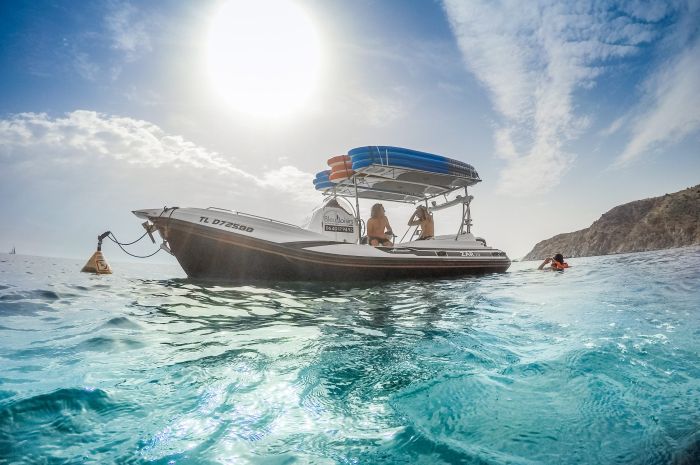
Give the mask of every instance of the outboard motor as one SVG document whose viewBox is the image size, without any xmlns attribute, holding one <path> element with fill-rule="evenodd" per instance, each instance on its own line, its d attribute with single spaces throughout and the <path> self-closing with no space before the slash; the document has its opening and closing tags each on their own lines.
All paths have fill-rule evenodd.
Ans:
<svg viewBox="0 0 700 465">
<path fill-rule="evenodd" d="M 306 228 L 313 231 L 318 232 L 328 237 L 332 240 L 341 242 L 356 243 L 358 238 L 357 227 L 355 217 L 340 205 L 337 200 L 332 198 L 321 207 L 317 209 L 313 212 Z"/>
</svg>

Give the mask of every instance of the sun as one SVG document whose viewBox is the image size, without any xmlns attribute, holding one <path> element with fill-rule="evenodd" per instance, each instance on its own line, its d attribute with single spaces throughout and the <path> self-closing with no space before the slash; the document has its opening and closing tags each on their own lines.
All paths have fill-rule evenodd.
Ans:
<svg viewBox="0 0 700 465">
<path fill-rule="evenodd" d="M 316 29 L 304 10 L 290 0 L 228 0 L 217 11 L 211 22 L 207 43 L 206 58 L 208 76 L 215 92 L 235 110 L 242 113 L 264 117 L 275 117 L 293 114 L 302 108 L 316 88 L 319 78 L 321 55 L 319 40 Z"/>
</svg>

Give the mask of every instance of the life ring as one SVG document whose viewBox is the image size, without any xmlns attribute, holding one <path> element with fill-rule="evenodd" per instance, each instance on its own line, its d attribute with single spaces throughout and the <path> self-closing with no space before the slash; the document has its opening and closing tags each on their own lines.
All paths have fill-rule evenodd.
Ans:
<svg viewBox="0 0 700 465">
<path fill-rule="evenodd" d="M 328 159 L 327 164 L 334 170 L 339 168 L 352 167 L 352 162 L 351 157 L 347 155 L 338 155 L 340 156 L 335 156 Z"/>
<path fill-rule="evenodd" d="M 338 181 L 349 178 L 351 176 L 356 172 L 351 169 L 347 170 L 343 169 L 344 170 L 335 170 L 330 174 L 329 179 L 332 181 Z"/>
</svg>

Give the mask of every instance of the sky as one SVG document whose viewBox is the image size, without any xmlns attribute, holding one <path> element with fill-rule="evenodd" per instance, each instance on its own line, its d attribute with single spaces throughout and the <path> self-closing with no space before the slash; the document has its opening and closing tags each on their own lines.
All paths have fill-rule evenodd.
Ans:
<svg viewBox="0 0 700 465">
<path fill-rule="evenodd" d="M 513 258 L 521 258 L 541 239 L 587 227 L 609 208 L 630 201 L 674 192 L 700 183 L 700 1 L 587 1 L 371 0 L 149 1 L 2 1 L 0 7 L 0 248 L 33 255 L 88 258 L 98 234 L 109 229 L 126 242 L 143 233 L 131 210 L 169 206 L 222 207 L 300 224 L 323 199 L 311 186 L 315 173 L 327 168 L 325 160 L 359 146 L 392 145 L 440 154 L 473 164 L 483 181 L 472 188 L 473 232 Z M 436 234 L 457 232 L 460 211 L 436 212 Z M 395 231 L 402 231 L 412 209 L 385 204 Z M 119 250 L 105 246 L 107 258 L 127 259 Z M 370 201 L 362 203 L 362 216 L 369 216 Z M 151 260 L 175 260 L 161 253 Z M 135 250 L 150 251 L 151 243 Z"/>
</svg>

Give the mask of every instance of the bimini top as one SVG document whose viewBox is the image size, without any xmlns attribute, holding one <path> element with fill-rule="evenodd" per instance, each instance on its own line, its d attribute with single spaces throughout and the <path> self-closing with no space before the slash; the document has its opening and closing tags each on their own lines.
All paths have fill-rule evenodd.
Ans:
<svg viewBox="0 0 700 465">
<path fill-rule="evenodd" d="M 442 156 L 403 148 L 387 146 L 370 146 L 351 149 L 347 155 L 335 156 L 327 161 L 331 169 L 319 172 L 313 182 L 316 189 L 326 194 L 354 197 L 356 187 L 358 197 L 363 198 L 411 203 L 431 198 L 473 185 L 481 181 L 475 169 L 469 164 Z"/>
</svg>

